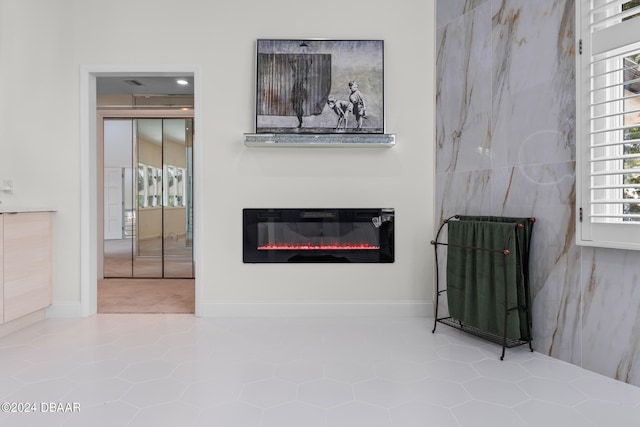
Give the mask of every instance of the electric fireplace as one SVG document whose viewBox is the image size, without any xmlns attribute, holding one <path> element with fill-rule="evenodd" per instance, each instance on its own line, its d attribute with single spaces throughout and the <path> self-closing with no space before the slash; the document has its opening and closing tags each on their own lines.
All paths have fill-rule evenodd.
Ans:
<svg viewBox="0 0 640 427">
<path fill-rule="evenodd" d="M 243 209 L 243 262 L 248 263 L 342 263 L 394 263 L 394 209 L 366 209 Z"/>
</svg>

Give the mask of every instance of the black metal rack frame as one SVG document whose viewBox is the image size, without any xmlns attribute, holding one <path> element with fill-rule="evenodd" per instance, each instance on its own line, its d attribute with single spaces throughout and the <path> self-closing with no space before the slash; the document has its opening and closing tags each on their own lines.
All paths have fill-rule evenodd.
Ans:
<svg viewBox="0 0 640 427">
<path fill-rule="evenodd" d="M 439 228 L 435 239 L 430 242 L 434 247 L 435 257 L 436 281 L 436 297 L 434 323 L 432 333 L 435 333 L 437 324 L 441 323 L 454 328 L 484 339 L 502 346 L 502 352 L 499 360 L 504 360 L 505 352 L 506 348 L 511 348 L 527 344 L 533 353 L 530 323 L 527 320 L 527 330 L 529 339 L 513 339 L 507 337 L 509 314 L 517 310 L 527 313 L 528 319 L 531 302 L 527 291 L 525 307 L 520 305 L 509 307 L 508 301 L 509 289 L 507 281 L 507 265 L 506 258 L 512 253 L 508 248 L 507 250 L 510 239 L 514 238 L 515 230 L 524 228 L 524 221 L 529 221 L 532 228 L 536 218 L 523 219 L 513 223 L 514 227 L 511 233 L 507 235 L 502 249 L 495 249 L 479 247 L 451 244 L 439 241 L 442 232 L 445 226 L 453 219 L 459 219 L 461 215 L 455 215 L 445 219 Z M 465 325 L 462 321 L 454 319 L 450 316 L 444 317 L 438 317 L 439 299 L 448 289 L 440 289 L 439 276 L 438 251 L 438 246 L 446 246 L 457 247 L 465 249 L 502 253 L 503 255 L 503 272 L 505 279 L 505 294 L 504 331 L 503 336 L 490 332 L 486 331 L 470 325 Z M 527 261 L 523 268 L 526 284 L 528 289 L 528 257 L 530 246 L 530 239 L 527 246 L 527 253 L 525 259 Z"/>
</svg>

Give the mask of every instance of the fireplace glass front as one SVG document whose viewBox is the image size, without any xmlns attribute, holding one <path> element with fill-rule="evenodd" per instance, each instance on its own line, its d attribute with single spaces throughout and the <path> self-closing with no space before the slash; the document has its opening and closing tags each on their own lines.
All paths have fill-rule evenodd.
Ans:
<svg viewBox="0 0 640 427">
<path fill-rule="evenodd" d="M 248 263 L 289 263 L 300 262 L 315 263 L 326 262 L 337 263 L 341 262 L 362 263 L 394 263 L 394 209 L 243 209 L 243 262 Z"/>
</svg>

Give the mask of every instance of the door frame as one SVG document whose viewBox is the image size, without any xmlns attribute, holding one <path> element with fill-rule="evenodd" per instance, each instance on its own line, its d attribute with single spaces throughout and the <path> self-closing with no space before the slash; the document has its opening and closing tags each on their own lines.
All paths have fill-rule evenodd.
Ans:
<svg viewBox="0 0 640 427">
<path fill-rule="evenodd" d="M 103 225 L 100 219 L 103 215 L 99 209 L 102 205 L 102 190 L 99 186 L 103 181 L 102 158 L 99 148 L 98 135 L 103 121 L 98 117 L 107 110 L 97 110 L 96 78 L 101 77 L 142 77 L 146 76 L 177 77 L 194 76 L 194 111 L 182 112 L 194 118 L 193 177 L 193 191 L 194 199 L 193 216 L 194 228 L 199 226 L 202 215 L 200 211 L 202 196 L 201 176 L 203 170 L 202 147 L 201 139 L 202 133 L 202 114 L 200 90 L 202 69 L 197 65 L 150 65 L 144 66 L 92 65 L 80 67 L 80 229 L 81 233 L 80 248 L 80 315 L 85 317 L 97 314 L 97 281 L 101 274 Z M 200 269 L 202 264 L 199 260 L 201 255 L 199 234 L 195 233 L 193 239 L 195 283 L 195 316 L 200 314 Z M 127 110 L 117 111 L 121 116 Z M 139 115 L 146 110 L 134 111 Z M 152 111 L 156 116 L 160 111 Z"/>
</svg>

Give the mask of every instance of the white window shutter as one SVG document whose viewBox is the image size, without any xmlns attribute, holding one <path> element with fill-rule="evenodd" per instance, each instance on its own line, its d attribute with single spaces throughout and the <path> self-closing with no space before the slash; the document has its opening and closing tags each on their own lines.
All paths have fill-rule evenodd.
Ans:
<svg viewBox="0 0 640 427">
<path fill-rule="evenodd" d="M 577 125 L 576 162 L 577 244 L 628 249 L 640 249 L 640 65 L 640 0 L 576 0 L 576 21 L 578 50 L 576 68 L 577 109 L 576 113 Z"/>
</svg>

